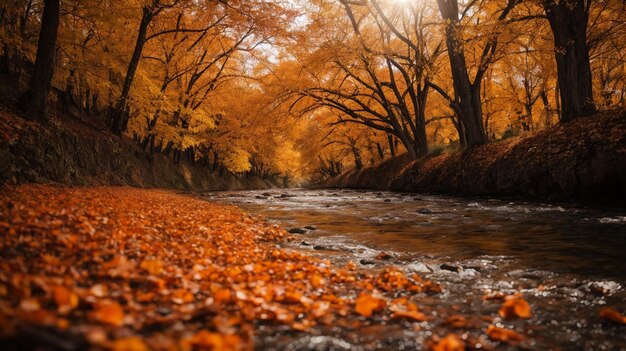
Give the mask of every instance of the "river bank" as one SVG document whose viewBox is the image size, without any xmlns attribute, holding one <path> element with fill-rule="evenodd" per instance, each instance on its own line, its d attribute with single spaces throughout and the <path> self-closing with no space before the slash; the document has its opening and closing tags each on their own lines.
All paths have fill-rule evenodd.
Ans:
<svg viewBox="0 0 626 351">
<path fill-rule="evenodd" d="M 184 160 L 175 163 L 171 158 L 159 153 L 148 153 L 131 140 L 117 137 L 110 133 L 105 123 L 92 116 L 86 121 L 77 116 L 69 116 L 56 110 L 45 124 L 26 120 L 10 104 L 12 100 L 5 97 L 0 100 L 0 183 L 20 184 L 27 183 L 56 183 L 73 186 L 116 185 L 196 190 L 266 189 L 279 186 L 276 182 L 254 176 L 237 176 L 225 170 L 214 170 L 198 163 L 192 164 Z"/>
<path fill-rule="evenodd" d="M 461 152 L 428 157 L 413 162 L 404 156 L 386 161 L 379 165 L 346 172 L 323 183 L 322 187 L 388 190 L 470 196 L 519 197 L 565 201 L 584 201 L 626 204 L 626 111 L 603 113 L 593 117 L 577 119 L 564 125 L 560 125 L 523 137 L 505 140 Z"/>
</svg>

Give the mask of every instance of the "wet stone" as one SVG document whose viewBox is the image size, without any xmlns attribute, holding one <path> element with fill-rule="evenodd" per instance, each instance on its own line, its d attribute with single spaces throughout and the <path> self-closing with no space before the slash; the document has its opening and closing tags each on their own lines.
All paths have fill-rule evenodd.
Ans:
<svg viewBox="0 0 626 351">
<path fill-rule="evenodd" d="M 267 197 L 265 196 L 259 196 L 261 195 L 254 197 L 257 199 L 267 199 Z"/>
<path fill-rule="evenodd" d="M 365 265 L 375 265 L 376 263 L 375 261 L 367 259 L 362 259 L 358 262 L 360 262 L 360 264 Z"/>
<path fill-rule="evenodd" d="M 462 267 L 455 265 L 447 263 L 444 263 L 440 265 L 440 269 L 455 272 L 459 273 L 458 272 L 462 271 Z"/>
<path fill-rule="evenodd" d="M 166 307 L 160 307 L 156 309 L 156 311 L 157 313 L 163 316 L 166 316 L 172 313 L 171 309 L 170 309 Z"/>
<path fill-rule="evenodd" d="M 302 241 L 300 244 L 300 245 L 305 246 L 311 246 L 311 244 L 305 241 Z"/>
<path fill-rule="evenodd" d="M 308 225 L 304 227 L 305 229 L 310 230 L 314 230 L 318 229 L 314 226 Z"/>
<path fill-rule="evenodd" d="M 427 208 L 423 208 L 419 210 L 418 213 L 423 214 L 431 214 L 434 212 L 431 209 Z"/>
<path fill-rule="evenodd" d="M 428 265 L 421 262 L 412 262 L 407 265 L 407 268 L 414 272 L 421 273 L 432 273 L 433 271 Z"/>
<path fill-rule="evenodd" d="M 391 202 L 391 199 L 385 199 L 384 202 L 387 203 Z"/>
<path fill-rule="evenodd" d="M 302 228 L 293 228 L 288 230 L 288 232 L 292 234 L 305 234 L 306 232 L 306 230 Z"/>
<path fill-rule="evenodd" d="M 385 252 L 380 252 L 375 258 L 378 260 L 389 260 L 394 257 L 393 256 Z"/>
</svg>

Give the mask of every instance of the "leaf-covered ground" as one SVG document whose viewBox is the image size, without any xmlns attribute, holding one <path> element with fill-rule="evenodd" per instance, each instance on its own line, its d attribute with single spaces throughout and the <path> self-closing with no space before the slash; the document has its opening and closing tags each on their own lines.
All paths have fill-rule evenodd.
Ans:
<svg viewBox="0 0 626 351">
<path fill-rule="evenodd" d="M 423 323 L 436 323 L 442 326 L 440 335 L 428 335 L 421 346 L 435 350 L 491 349 L 501 345 L 523 345 L 528 336 L 497 326 L 493 318 L 520 319 L 531 317 L 531 306 L 520 296 L 486 296 L 501 306 L 497 316 L 464 316 L 454 311 L 438 316 L 420 310 L 420 299 L 440 293 L 439 285 L 391 268 L 378 272 L 357 271 L 351 262 L 345 267 L 334 267 L 332 263 L 280 248 L 290 237 L 283 229 L 248 215 L 235 207 L 212 204 L 193 197 L 168 191 L 113 187 L 75 188 L 41 185 L 18 186 L 0 189 L 0 344 L 9 349 L 37 349 L 188 350 L 246 350 L 260 347 L 269 348 L 276 337 L 292 338 L 319 334 L 322 329 L 325 335 L 378 330 L 378 334 L 405 329 L 418 330 Z M 605 311 L 605 318 L 624 324 L 625 318 L 615 311 Z M 326 344 L 327 348 L 342 349 L 347 346 L 338 339 Z M 313 343 L 295 344 L 294 349 L 305 349 Z M 463 329 L 476 329 L 472 334 L 463 333 Z"/>
</svg>

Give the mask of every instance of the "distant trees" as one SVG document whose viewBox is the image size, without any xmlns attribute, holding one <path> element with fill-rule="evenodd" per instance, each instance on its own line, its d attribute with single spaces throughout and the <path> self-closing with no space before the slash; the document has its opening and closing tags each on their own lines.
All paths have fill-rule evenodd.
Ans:
<svg viewBox="0 0 626 351">
<path fill-rule="evenodd" d="M 35 62 L 34 68 L 27 91 L 20 96 L 18 103 L 18 107 L 25 112 L 27 118 L 34 120 L 42 120 L 46 119 L 47 107 L 47 100 L 50 88 L 54 70 L 54 64 L 60 13 L 60 0 L 45 0 Z M 26 26 L 26 18 L 24 18 L 21 25 Z M 30 10 L 26 10 L 27 16 Z M 26 29 L 22 28 L 22 32 Z"/>
<path fill-rule="evenodd" d="M 390 15 L 385 13 L 376 2 L 355 2 L 340 0 L 348 21 L 344 30 L 351 30 L 352 34 L 346 37 L 347 46 L 337 42 L 331 37 L 313 57 L 315 61 L 323 57 L 329 64 L 320 67 L 310 78 L 317 83 L 295 92 L 309 104 L 303 111 L 312 111 L 320 109 L 330 109 L 340 112 L 333 124 L 360 124 L 386 135 L 390 135 L 399 140 L 412 158 L 417 158 L 426 154 L 428 150 L 425 113 L 433 62 L 441 54 L 441 46 L 432 40 L 430 31 L 422 25 L 424 21 L 424 8 L 417 4 L 406 11 L 399 11 Z"/>
</svg>

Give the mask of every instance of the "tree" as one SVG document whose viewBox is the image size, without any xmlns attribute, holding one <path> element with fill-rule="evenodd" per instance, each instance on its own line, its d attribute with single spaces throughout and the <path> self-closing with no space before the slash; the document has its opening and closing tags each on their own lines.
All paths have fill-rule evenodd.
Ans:
<svg viewBox="0 0 626 351">
<path fill-rule="evenodd" d="M 41 28 L 38 43 L 34 70 L 30 80 L 28 89 L 20 98 L 18 102 L 18 107 L 26 113 L 26 118 L 33 120 L 45 120 L 47 117 L 47 98 L 50 91 L 51 82 L 54 71 L 55 54 L 60 13 L 60 0 L 45 0 L 44 11 L 43 11 Z"/>
<path fill-rule="evenodd" d="M 591 68 L 587 40 L 587 28 L 592 0 L 544 0 L 543 6 L 554 37 L 555 54 L 560 95 L 562 109 L 561 122 L 567 122 L 577 117 L 592 115 L 596 110 L 594 103 Z"/>
<path fill-rule="evenodd" d="M 439 93 L 446 97 L 459 120 L 459 134 L 462 146 L 473 146 L 485 144 L 488 140 L 483 123 L 481 87 L 482 80 L 494 58 L 498 44 L 498 34 L 492 34 L 483 49 L 474 78 L 471 81 L 466 58 L 462 32 L 461 21 L 465 15 L 472 11 L 469 7 L 477 1 L 471 1 L 462 13 L 459 12 L 459 5 L 457 0 L 436 0 L 443 20 L 450 68 L 454 87 L 454 98 L 450 97 L 439 87 L 432 85 Z M 502 22 L 517 3 L 517 0 L 509 0 L 498 16 L 497 22 Z"/>
<path fill-rule="evenodd" d="M 318 68 L 311 78 L 316 84 L 299 91 L 302 97 L 308 98 L 305 111 L 328 108 L 339 112 L 333 125 L 342 124 L 359 124 L 399 139 L 413 160 L 428 153 L 428 143 L 426 135 L 426 104 L 429 92 L 429 81 L 433 63 L 439 55 L 441 46 L 434 41 L 429 41 L 431 34 L 424 24 L 425 7 L 417 4 L 383 8 L 375 1 L 355 2 L 340 0 L 348 22 L 336 29 L 337 33 L 351 29 L 352 34 L 347 41 L 331 37 L 312 57 L 308 68 L 313 68 L 319 60 L 329 61 L 329 65 Z"/>
<path fill-rule="evenodd" d="M 128 121 L 126 111 L 128 99 L 130 91 L 140 59 L 142 55 L 143 48 L 147 40 L 148 27 L 152 21 L 154 17 L 166 7 L 161 4 L 160 0 L 152 0 L 152 4 L 146 4 L 142 9 L 142 17 L 138 31 L 135 45 L 131 59 L 130 59 L 122 88 L 121 94 L 115 107 L 113 115 L 111 119 L 111 129 L 115 134 L 120 135 L 125 128 Z"/>
</svg>

